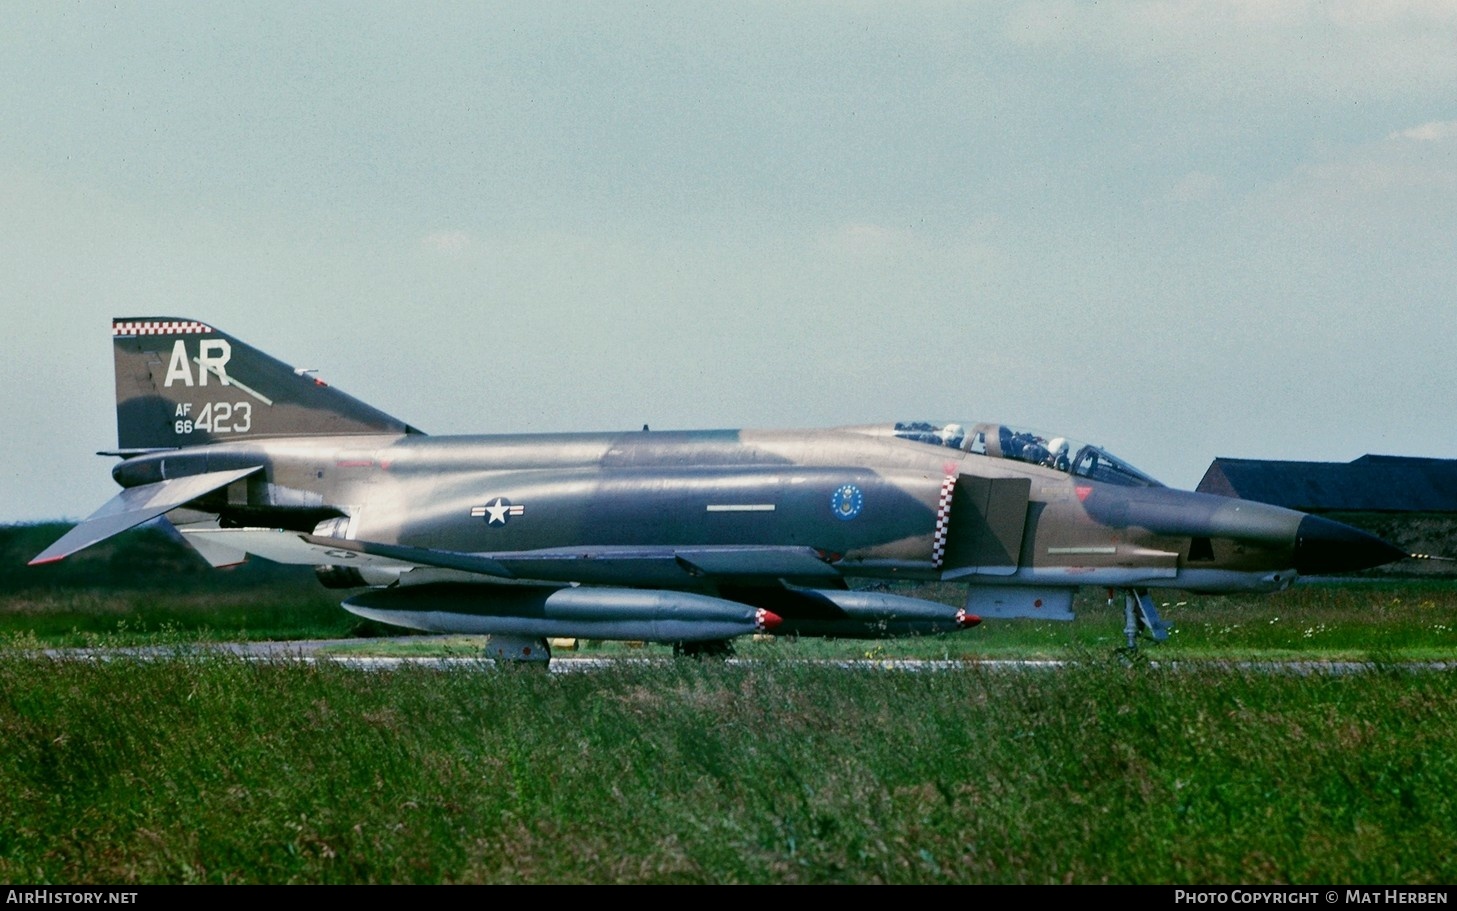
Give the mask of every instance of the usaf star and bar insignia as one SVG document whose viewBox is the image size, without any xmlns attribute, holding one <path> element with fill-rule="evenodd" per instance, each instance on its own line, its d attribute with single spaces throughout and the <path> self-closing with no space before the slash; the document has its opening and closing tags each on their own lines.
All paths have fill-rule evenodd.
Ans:
<svg viewBox="0 0 1457 911">
<path fill-rule="evenodd" d="M 516 517 L 524 514 L 524 505 L 520 504 L 513 505 L 508 499 L 498 496 L 486 504 L 472 507 L 470 513 L 473 518 L 485 518 L 487 526 L 505 525 L 511 517 Z"/>
</svg>

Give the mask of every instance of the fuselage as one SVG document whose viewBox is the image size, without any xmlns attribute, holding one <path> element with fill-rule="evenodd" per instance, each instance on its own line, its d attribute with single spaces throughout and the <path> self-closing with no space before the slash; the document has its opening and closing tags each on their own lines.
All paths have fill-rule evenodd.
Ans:
<svg viewBox="0 0 1457 911">
<path fill-rule="evenodd" d="M 1152 485 L 1132 486 L 1076 476 L 1060 469 L 888 434 L 880 427 L 805 431 L 715 431 L 463 436 L 381 435 L 298 437 L 217 443 L 132 458 L 116 466 L 115 477 L 125 487 L 191 474 L 257 465 L 262 470 L 210 496 L 223 524 L 283 527 L 335 537 L 462 553 L 612 551 L 642 547 L 770 546 L 812 548 L 845 576 L 1043 585 L 1171 586 L 1202 590 L 1274 590 L 1287 586 L 1297 575 L 1301 512 Z M 553 581 L 620 582 L 610 567 L 598 579 L 589 560 L 541 575 Z M 657 578 L 636 578 L 635 584 L 692 587 L 693 579 L 668 566 Z"/>
</svg>

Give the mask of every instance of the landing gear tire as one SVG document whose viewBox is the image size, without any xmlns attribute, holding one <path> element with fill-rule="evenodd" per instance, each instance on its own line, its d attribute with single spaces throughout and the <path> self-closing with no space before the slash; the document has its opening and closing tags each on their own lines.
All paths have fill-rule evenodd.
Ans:
<svg viewBox="0 0 1457 911">
<path fill-rule="evenodd" d="M 734 648 L 732 640 L 715 640 L 673 643 L 674 657 L 726 659 L 733 656 Z"/>
</svg>

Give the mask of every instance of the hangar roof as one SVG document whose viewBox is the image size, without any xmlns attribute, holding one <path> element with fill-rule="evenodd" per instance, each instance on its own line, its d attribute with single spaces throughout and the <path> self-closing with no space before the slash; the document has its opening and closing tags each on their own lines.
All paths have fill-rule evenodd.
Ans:
<svg viewBox="0 0 1457 911">
<path fill-rule="evenodd" d="M 1216 458 L 1197 487 L 1199 491 L 1253 500 L 1306 511 L 1457 512 L 1457 460 L 1367 454 L 1348 463 L 1280 461 Z"/>
</svg>

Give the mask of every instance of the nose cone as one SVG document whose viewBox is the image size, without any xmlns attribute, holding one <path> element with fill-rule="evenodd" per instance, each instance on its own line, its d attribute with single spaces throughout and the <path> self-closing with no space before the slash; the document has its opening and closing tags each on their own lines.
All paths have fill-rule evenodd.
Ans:
<svg viewBox="0 0 1457 911">
<path fill-rule="evenodd" d="M 1390 563 L 1408 556 L 1404 551 L 1373 535 L 1347 525 L 1309 514 L 1301 520 L 1297 530 L 1294 552 L 1296 571 L 1303 575 L 1353 572 Z"/>
</svg>

